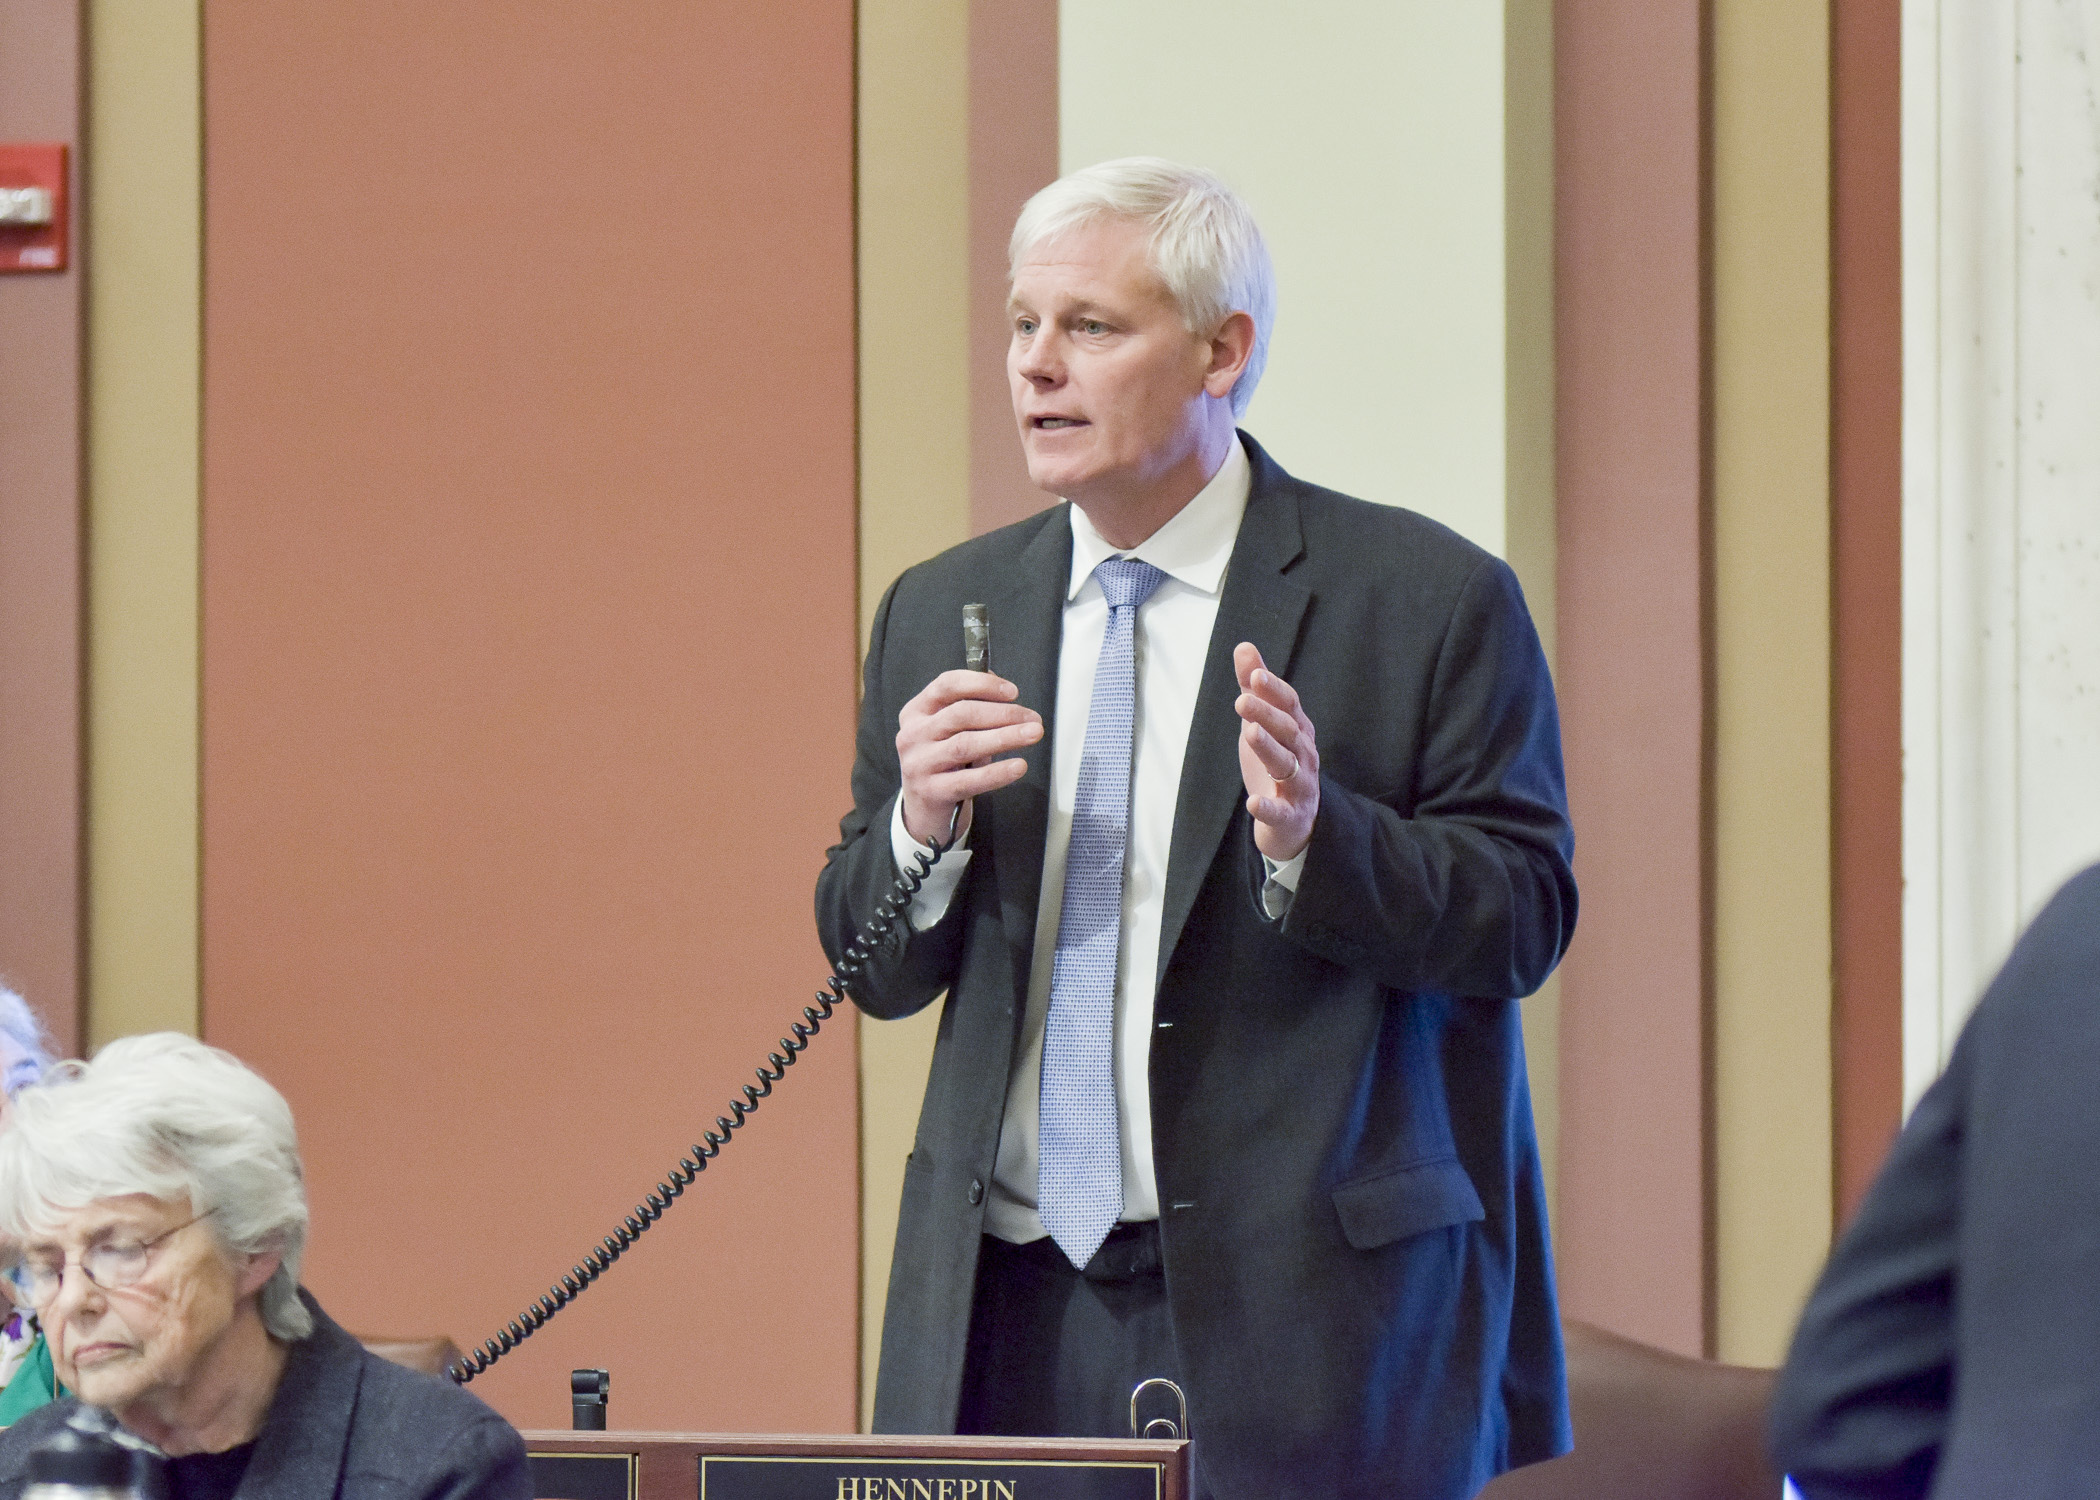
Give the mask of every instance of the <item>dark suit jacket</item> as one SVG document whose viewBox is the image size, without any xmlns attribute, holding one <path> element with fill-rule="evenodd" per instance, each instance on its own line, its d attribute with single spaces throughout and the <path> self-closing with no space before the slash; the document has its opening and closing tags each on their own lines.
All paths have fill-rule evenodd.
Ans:
<svg viewBox="0 0 2100 1500">
<path fill-rule="evenodd" d="M 2100 865 L 2071 880 L 2036 919 L 1966 1025 L 1946 1071 L 1920 1100 L 1807 1306 L 1774 1398 L 1775 1456 L 1811 1497 L 2085 1497 L 2100 1493 L 2100 988 Z"/>
<path fill-rule="evenodd" d="M 1252 492 L 1224 585 L 1177 800 L 1165 894 L 1150 1085 L 1166 1281 L 1201 1460 L 1220 1496 L 1466 1496 L 1503 1467 L 1549 1457 L 1569 1446 L 1561 1349 L 1516 999 L 1540 985 L 1565 949 L 1577 910 L 1555 712 L 1548 672 L 1514 577 L 1504 564 L 1421 515 L 1358 501 L 1291 479 L 1250 440 Z M 949 991 L 904 1193 L 885 1324 L 875 1426 L 894 1433 L 954 1429 L 982 1223 L 1024 1006 L 1044 850 L 1050 732 L 1021 780 L 977 807 L 971 865 L 944 920 L 877 953 L 853 998 L 876 1017 L 908 1015 Z M 937 674 L 961 665 L 961 605 L 990 604 L 993 666 L 1051 721 L 1072 538 L 1063 505 L 909 569 L 881 601 L 867 659 L 851 811 L 817 887 L 820 934 L 835 957 L 891 886 L 898 711 Z M 1297 688 L 1319 736 L 1323 798 L 1299 888 L 1285 921 L 1267 920 L 1238 763 L 1232 646 L 1247 639 Z"/>
<path fill-rule="evenodd" d="M 533 1493 L 521 1438 L 501 1416 L 455 1384 L 393 1365 L 367 1352 L 301 1291 L 316 1324 L 309 1337 L 291 1345 L 280 1384 L 238 1493 L 242 1500 L 331 1500 L 335 1497 L 381 1497 L 385 1500 L 529 1500 Z M 69 1398 L 41 1408 L 0 1434 L 0 1500 L 14 1500 L 26 1483 L 28 1454 L 70 1416 L 79 1403 Z"/>
</svg>

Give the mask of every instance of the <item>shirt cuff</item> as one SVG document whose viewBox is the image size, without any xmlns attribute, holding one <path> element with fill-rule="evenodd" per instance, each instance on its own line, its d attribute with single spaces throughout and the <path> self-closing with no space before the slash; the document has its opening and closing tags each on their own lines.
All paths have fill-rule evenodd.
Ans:
<svg viewBox="0 0 2100 1500">
<path fill-rule="evenodd" d="M 1281 920 L 1290 910 L 1302 873 L 1307 851 L 1303 849 L 1288 861 L 1280 863 L 1263 854 L 1262 858 L 1266 874 L 1262 895 L 1264 909 L 1270 920 Z"/>
<path fill-rule="evenodd" d="M 916 932 L 930 929 L 944 917 L 971 858 L 971 851 L 966 847 L 969 833 L 967 829 L 957 842 L 926 875 L 909 908 L 908 915 L 912 927 Z M 918 869 L 917 858 L 932 856 L 932 847 L 918 843 L 905 828 L 901 795 L 894 802 L 891 830 L 893 857 L 899 873 Z"/>
</svg>

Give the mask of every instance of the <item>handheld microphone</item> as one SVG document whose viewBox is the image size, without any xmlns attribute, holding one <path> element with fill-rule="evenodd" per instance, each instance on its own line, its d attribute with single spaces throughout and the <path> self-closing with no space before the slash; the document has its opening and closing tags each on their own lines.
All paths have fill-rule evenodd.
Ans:
<svg viewBox="0 0 2100 1500">
<path fill-rule="evenodd" d="M 980 672 L 989 671 L 989 607 L 982 603 L 968 603 L 963 606 L 962 619 L 965 665 L 968 670 Z"/>
</svg>

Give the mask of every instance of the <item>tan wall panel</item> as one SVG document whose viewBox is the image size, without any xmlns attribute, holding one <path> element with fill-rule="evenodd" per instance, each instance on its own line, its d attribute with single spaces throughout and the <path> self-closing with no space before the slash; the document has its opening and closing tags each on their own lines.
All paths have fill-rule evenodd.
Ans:
<svg viewBox="0 0 2100 1500">
<path fill-rule="evenodd" d="M 1735 1362 L 1776 1364 L 1829 1245 L 1831 1221 L 1831 1056 L 1828 0 L 1723 0 L 1714 10 L 1714 236 L 1715 914 L 1714 918 L 1717 1354 Z"/>
<path fill-rule="evenodd" d="M 91 1045 L 140 1031 L 198 1029 L 198 504 L 201 254 L 200 0 L 95 0 L 91 5 L 90 235 L 97 251 L 90 291 L 90 571 L 89 965 Z"/>
<path fill-rule="evenodd" d="M 860 356 L 861 634 L 863 641 L 882 593 L 904 569 L 969 536 L 969 311 L 968 0 L 886 0 L 862 6 L 859 15 L 858 251 Z"/>
<path fill-rule="evenodd" d="M 1557 538 L 1555 496 L 1553 16 L 1550 0 L 1505 0 L 1503 39 L 1505 356 L 1504 529 L 1506 556 L 1520 580 L 1550 663 L 1555 652 Z M 1557 973 L 1522 1007 L 1527 1063 L 1550 1208 L 1558 1204 L 1560 980 Z"/>
<path fill-rule="evenodd" d="M 889 0 L 859 8 L 860 637 L 863 642 L 882 593 L 904 568 L 968 537 L 970 530 L 968 0 Z M 937 1005 L 908 1020 L 859 1024 L 862 1209 L 860 1421 L 869 1422 L 906 1154 L 911 1148 L 940 1010 Z M 847 791 L 841 782 L 831 799 L 842 806 Z"/>
<path fill-rule="evenodd" d="M 854 707 L 853 7 L 830 0 L 723 9 L 649 0 L 534 8 L 395 0 L 301 7 L 207 4 L 203 798 L 204 1029 L 282 1084 L 299 1116 L 315 1206 L 310 1285 L 353 1329 L 484 1337 L 610 1228 L 750 1075 L 822 974 L 809 893 L 845 787 Z M 523 1425 L 566 1426 L 571 1367 L 610 1367 L 617 1426 L 693 1430 L 849 1430 L 854 1422 L 858 1202 L 853 1023 L 835 1022 L 700 1183 L 609 1277 L 475 1388 Z"/>
</svg>

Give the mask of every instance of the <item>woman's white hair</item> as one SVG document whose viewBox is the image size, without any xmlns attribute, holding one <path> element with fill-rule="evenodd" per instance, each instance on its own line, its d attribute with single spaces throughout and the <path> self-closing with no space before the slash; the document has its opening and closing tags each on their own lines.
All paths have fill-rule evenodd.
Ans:
<svg viewBox="0 0 2100 1500">
<path fill-rule="evenodd" d="M 54 1230 L 59 1216 L 100 1200 L 134 1194 L 190 1204 L 229 1254 L 279 1253 L 282 1262 L 260 1294 L 259 1311 L 270 1334 L 289 1342 L 309 1335 L 313 1320 L 296 1293 L 309 1216 L 292 1113 L 277 1089 L 231 1055 L 179 1033 L 157 1033 L 112 1041 L 90 1062 L 63 1062 L 13 1098 L 7 1127 L 0 1131 L 0 1233 L 17 1241 Z"/>
<path fill-rule="evenodd" d="M 1244 415 L 1265 367 L 1275 312 L 1274 272 L 1255 218 L 1245 202 L 1214 174 L 1159 158 L 1142 156 L 1111 160 L 1068 174 L 1035 194 L 1022 208 L 1010 240 L 1010 275 L 1034 250 L 1068 232 L 1105 220 L 1138 223 L 1150 230 L 1149 261 L 1176 304 L 1187 327 L 1199 337 L 1210 338 L 1233 312 L 1246 312 L 1253 320 L 1256 336 L 1248 362 L 1230 394 L 1234 415 Z"/>
</svg>

